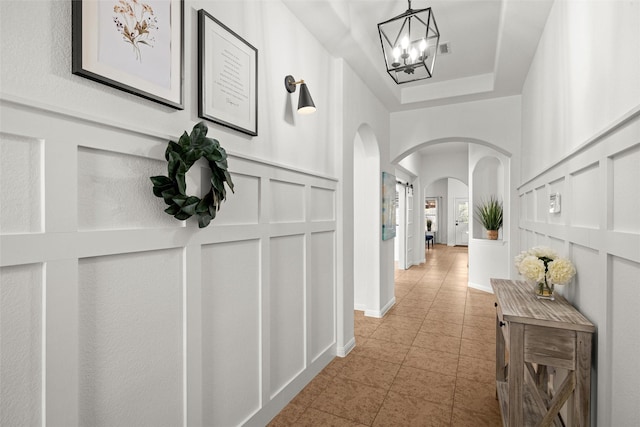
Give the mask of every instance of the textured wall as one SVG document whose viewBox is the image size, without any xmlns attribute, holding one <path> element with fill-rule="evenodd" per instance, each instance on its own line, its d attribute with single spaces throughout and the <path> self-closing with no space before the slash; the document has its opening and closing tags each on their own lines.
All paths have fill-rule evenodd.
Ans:
<svg viewBox="0 0 640 427">
<path fill-rule="evenodd" d="M 333 60 L 280 1 L 184 1 L 184 111 L 175 110 L 71 74 L 71 1 L 0 1 L 2 63 L 0 77 L 0 333 L 0 425 L 100 426 L 265 425 L 336 353 L 337 202 L 336 119 L 328 105 L 335 104 Z M 166 172 L 165 142 L 192 128 L 197 118 L 197 9 L 204 8 L 259 49 L 258 136 L 251 138 L 209 122 L 210 133 L 231 153 L 229 163 L 236 187 L 210 227 L 199 230 L 195 221 L 180 222 L 163 213 L 164 203 L 152 195 L 149 177 Z M 293 115 L 297 96 L 285 92 L 282 81 L 287 73 L 306 80 L 319 111 L 312 116 Z M 188 193 L 199 195 L 211 172 L 202 162 L 188 171 Z M 28 38 L 17 34 L 30 27 Z"/>
<path fill-rule="evenodd" d="M 597 327 L 592 387 L 592 424 L 603 426 L 635 425 L 640 417 L 638 385 L 640 377 L 635 369 L 627 369 L 640 350 L 640 333 L 631 326 L 640 323 L 637 307 L 640 303 L 640 177 L 640 78 L 640 1 L 623 2 L 555 1 L 523 90 L 523 131 L 522 160 L 523 180 L 518 184 L 520 248 L 525 249 L 534 245 L 544 244 L 569 257 L 576 264 L 577 274 L 575 280 L 561 290 Z M 549 196 L 552 192 L 561 194 L 561 213 L 549 214 Z M 609 48 L 618 44 L 626 46 L 624 50 Z"/>
</svg>

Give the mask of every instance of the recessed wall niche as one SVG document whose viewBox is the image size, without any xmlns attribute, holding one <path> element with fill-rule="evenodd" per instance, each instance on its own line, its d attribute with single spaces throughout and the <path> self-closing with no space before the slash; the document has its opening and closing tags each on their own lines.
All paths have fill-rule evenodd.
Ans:
<svg viewBox="0 0 640 427">
<path fill-rule="evenodd" d="M 473 238 L 480 239 L 486 239 L 486 231 L 475 212 L 476 207 L 491 197 L 496 197 L 501 202 L 505 201 L 503 192 L 504 184 L 504 173 L 502 164 L 498 158 L 491 156 L 487 156 L 480 159 L 476 164 L 473 171 L 473 192 L 472 197 L 474 214 L 473 215 Z M 499 239 L 502 239 L 502 230 L 500 230 Z"/>
</svg>

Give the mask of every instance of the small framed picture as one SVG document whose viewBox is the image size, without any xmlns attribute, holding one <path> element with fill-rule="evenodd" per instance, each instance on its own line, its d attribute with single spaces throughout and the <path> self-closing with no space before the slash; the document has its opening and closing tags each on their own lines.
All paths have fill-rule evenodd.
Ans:
<svg viewBox="0 0 640 427">
<path fill-rule="evenodd" d="M 203 9 L 198 11 L 198 59 L 199 77 L 198 81 L 199 117 L 255 137 L 258 133 L 258 64 L 258 50 Z"/>
<path fill-rule="evenodd" d="M 183 109 L 183 0 L 72 0 L 72 73 L 177 109 Z"/>
</svg>

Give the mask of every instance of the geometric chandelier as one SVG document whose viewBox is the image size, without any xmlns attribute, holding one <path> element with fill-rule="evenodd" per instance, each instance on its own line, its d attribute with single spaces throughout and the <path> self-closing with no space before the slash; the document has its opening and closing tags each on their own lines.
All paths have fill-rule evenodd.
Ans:
<svg viewBox="0 0 640 427">
<path fill-rule="evenodd" d="M 439 44 L 440 36 L 436 22 L 430 7 L 425 9 L 411 10 L 411 0 L 408 0 L 408 7 L 407 11 L 378 25 L 379 34 L 387 71 L 396 83 L 400 84 L 432 77 L 432 73 Z"/>
</svg>

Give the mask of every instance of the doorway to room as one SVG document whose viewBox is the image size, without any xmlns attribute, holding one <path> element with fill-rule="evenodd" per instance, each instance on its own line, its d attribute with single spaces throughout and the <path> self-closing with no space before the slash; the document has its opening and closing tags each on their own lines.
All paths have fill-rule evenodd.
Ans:
<svg viewBox="0 0 640 427">
<path fill-rule="evenodd" d="M 455 224 L 455 246 L 468 246 L 469 240 L 469 199 L 468 198 L 455 198 L 454 206 Z"/>
</svg>

